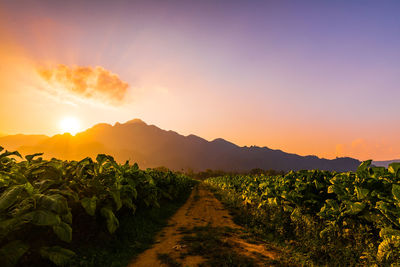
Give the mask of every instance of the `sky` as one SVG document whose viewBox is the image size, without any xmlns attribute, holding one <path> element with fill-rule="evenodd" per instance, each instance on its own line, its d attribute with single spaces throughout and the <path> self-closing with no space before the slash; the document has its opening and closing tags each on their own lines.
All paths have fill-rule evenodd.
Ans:
<svg viewBox="0 0 400 267">
<path fill-rule="evenodd" d="M 60 134 L 59 124 L 67 117 L 79 120 L 82 130 L 102 122 L 113 124 L 139 118 L 150 124 L 186 135 L 194 134 L 209 140 L 221 137 L 242 146 L 259 145 L 302 155 L 315 155 L 326 158 L 349 156 L 359 159 L 386 160 L 400 158 L 400 87 L 400 2 L 359 0 L 341 1 L 190 1 L 34 1 L 22 1 L 0 0 L 0 134 Z"/>
</svg>

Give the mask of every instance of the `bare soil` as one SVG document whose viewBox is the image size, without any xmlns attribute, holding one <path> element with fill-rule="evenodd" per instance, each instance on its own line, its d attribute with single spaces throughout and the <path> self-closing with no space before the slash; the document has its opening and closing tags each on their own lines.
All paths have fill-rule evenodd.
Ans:
<svg viewBox="0 0 400 267">
<path fill-rule="evenodd" d="M 223 244 L 227 244 L 230 249 L 229 253 L 234 253 L 239 256 L 253 261 L 253 266 L 270 266 L 270 263 L 277 259 L 278 252 L 272 249 L 262 242 L 258 242 L 253 239 L 246 237 L 244 229 L 234 223 L 230 214 L 214 196 L 211 192 L 206 189 L 202 184 L 194 189 L 186 203 L 182 206 L 170 220 L 168 224 L 157 236 L 156 241 L 152 248 L 148 249 L 133 260 L 128 267 L 189 266 L 210 266 L 210 257 L 207 252 L 199 255 L 193 252 L 194 249 L 187 242 L 187 233 L 182 229 L 193 229 L 210 227 L 205 229 L 227 229 L 227 233 L 221 236 Z M 167 257 L 170 261 L 160 260 L 160 255 Z M 224 266 L 237 266 L 231 263 Z"/>
</svg>

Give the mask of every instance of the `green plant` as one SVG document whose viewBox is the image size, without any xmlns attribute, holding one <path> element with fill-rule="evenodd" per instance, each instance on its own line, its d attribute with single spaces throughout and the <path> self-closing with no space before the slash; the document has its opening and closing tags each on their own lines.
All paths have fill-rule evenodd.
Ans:
<svg viewBox="0 0 400 267">
<path fill-rule="evenodd" d="M 164 199 L 176 199 L 184 192 L 190 191 L 194 181 L 180 174 L 169 171 L 160 171 L 151 169 L 140 170 L 137 164 L 118 164 L 111 156 L 99 154 L 94 162 L 91 158 L 86 158 L 80 161 L 64 161 L 56 159 L 43 160 L 40 153 L 26 156 L 25 160 L 17 161 L 16 157 L 23 158 L 18 152 L 6 152 L 0 154 L 0 265 L 5 266 L 13 266 L 22 260 L 29 263 L 30 259 L 40 256 L 60 266 L 66 265 L 76 255 L 68 246 L 77 230 L 88 231 L 92 229 L 100 229 L 104 226 L 111 235 L 119 228 L 119 216 L 128 212 L 133 215 L 138 207 L 160 207 L 160 202 Z M 4 149 L 0 147 L 0 152 Z"/>
<path fill-rule="evenodd" d="M 340 257 L 349 264 L 371 263 L 388 264 L 399 264 L 400 243 L 400 163 L 393 163 L 387 168 L 371 166 L 371 161 L 366 161 L 361 164 L 356 172 L 338 173 L 319 170 L 290 172 L 285 175 L 269 176 L 262 175 L 252 176 L 240 175 L 209 178 L 205 182 L 211 186 L 237 198 L 241 198 L 243 210 L 252 217 L 245 220 L 266 232 L 273 233 L 283 240 L 297 240 L 308 253 L 317 263 L 328 262 L 333 259 Z"/>
</svg>

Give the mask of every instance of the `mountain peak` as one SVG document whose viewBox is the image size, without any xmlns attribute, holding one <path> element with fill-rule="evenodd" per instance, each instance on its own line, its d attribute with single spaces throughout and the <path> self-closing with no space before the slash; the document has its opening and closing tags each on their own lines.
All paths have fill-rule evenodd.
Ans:
<svg viewBox="0 0 400 267">
<path fill-rule="evenodd" d="M 90 128 L 93 129 L 102 129 L 111 127 L 111 125 L 106 123 L 99 123 Z"/>
<path fill-rule="evenodd" d="M 87 130 L 73 137 L 68 134 L 49 137 L 13 136 L 0 138 L 0 144 L 10 150 L 20 149 L 22 153 L 28 154 L 39 151 L 44 152 L 46 157 L 55 157 L 78 160 L 88 156 L 93 157 L 100 153 L 113 155 L 117 161 L 123 162 L 127 159 L 134 159 L 140 166 L 149 167 L 165 166 L 174 170 L 190 169 L 197 170 L 215 169 L 230 171 L 245 171 L 257 168 L 281 170 L 320 169 L 341 171 L 356 170 L 360 162 L 354 159 L 337 159 L 333 160 L 321 159 L 315 156 L 302 157 L 298 155 L 256 146 L 246 147 L 240 147 L 222 138 L 218 138 L 210 142 L 194 135 L 184 136 L 172 131 L 167 131 L 152 125 L 148 125 L 140 119 L 134 119 L 121 124 L 117 122 L 114 126 L 104 123 L 98 124 Z"/>
<path fill-rule="evenodd" d="M 130 120 L 124 123 L 125 124 L 142 124 L 147 125 L 143 120 L 136 118 L 131 120 Z"/>
<path fill-rule="evenodd" d="M 211 141 L 211 143 L 226 145 L 234 146 L 236 147 L 237 145 L 222 138 L 217 138 Z"/>
</svg>

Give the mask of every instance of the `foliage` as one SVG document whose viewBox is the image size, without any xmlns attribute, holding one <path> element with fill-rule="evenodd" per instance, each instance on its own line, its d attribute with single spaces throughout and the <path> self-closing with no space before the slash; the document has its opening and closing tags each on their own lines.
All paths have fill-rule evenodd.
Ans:
<svg viewBox="0 0 400 267">
<path fill-rule="evenodd" d="M 243 172 L 233 171 L 229 171 L 217 170 L 207 169 L 204 171 L 197 172 L 197 173 L 193 172 L 193 170 L 189 169 L 186 173 L 187 176 L 198 179 L 203 181 L 204 180 L 208 178 L 222 176 L 226 176 L 247 175 L 262 175 L 269 176 L 284 175 L 285 171 L 279 171 L 272 169 L 266 170 L 258 168 L 257 168 L 247 171 Z"/>
<path fill-rule="evenodd" d="M 95 161 L 90 158 L 86 158 L 80 161 L 64 161 L 56 159 L 43 160 L 40 153 L 26 156 L 25 160 L 17 161 L 14 157 L 23 157 L 17 152 L 7 152 L 0 153 L 0 266 L 12 266 L 20 262 L 29 262 L 30 258 L 41 257 L 49 260 L 59 266 L 67 265 L 76 254 L 67 246 L 73 239 L 73 234 L 81 231 L 106 228 L 111 235 L 119 228 L 119 217 L 129 212 L 133 217 L 138 208 L 158 208 L 164 200 L 170 200 L 178 198 L 180 194 L 190 191 L 193 181 L 185 176 L 169 171 L 162 171 L 150 169 L 140 170 L 137 164 L 118 164 L 111 156 L 99 154 Z M 4 149 L 0 147 L 0 152 Z"/>
<path fill-rule="evenodd" d="M 325 262 L 336 259 L 340 256 L 347 260 L 349 264 L 399 264 L 400 254 L 400 163 L 392 163 L 388 168 L 371 166 L 371 161 L 366 161 L 361 164 L 356 172 L 338 173 L 319 170 L 290 172 L 285 175 L 271 176 L 247 176 L 243 175 L 214 177 L 206 180 L 208 184 L 225 192 L 230 193 L 242 199 L 242 205 L 253 218 L 248 219 L 254 221 L 268 232 L 279 233 L 281 238 L 288 240 L 294 239 L 312 254 L 314 253 L 316 261 L 326 260 Z"/>
</svg>

